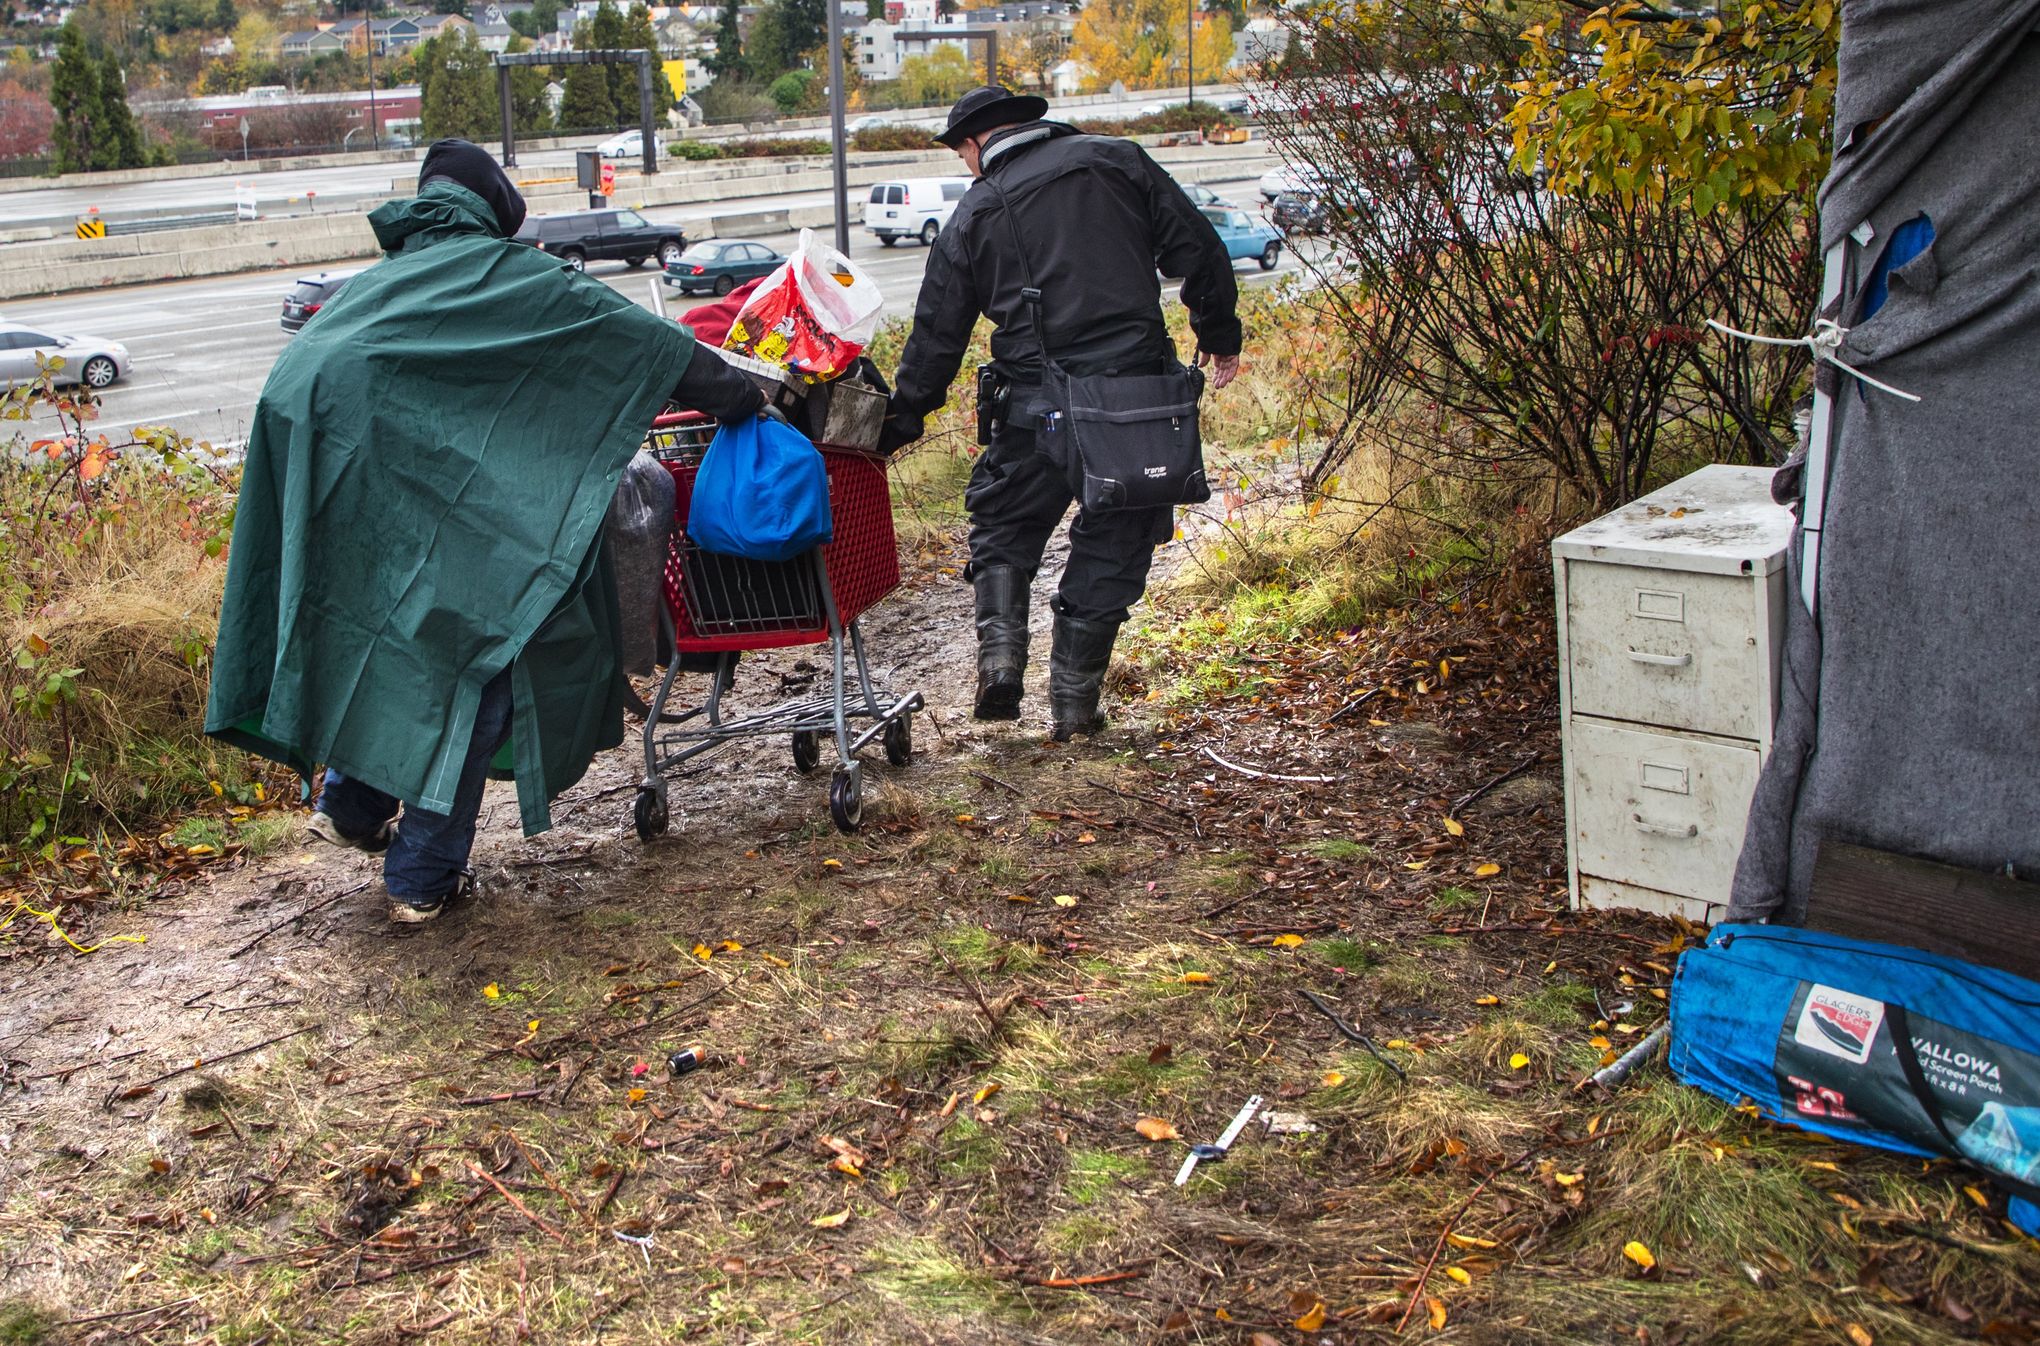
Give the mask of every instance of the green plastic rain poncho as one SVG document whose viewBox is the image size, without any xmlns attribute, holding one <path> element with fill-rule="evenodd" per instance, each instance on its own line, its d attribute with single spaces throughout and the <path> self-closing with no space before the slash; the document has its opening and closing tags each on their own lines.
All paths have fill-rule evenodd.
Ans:
<svg viewBox="0 0 2040 1346">
<path fill-rule="evenodd" d="M 369 219 L 389 256 L 360 276 L 292 342 L 274 366 L 256 410 L 244 470 L 205 729 L 209 734 L 307 773 L 319 762 L 425 809 L 449 813 L 483 684 L 510 666 L 515 710 L 509 759 L 527 835 L 550 826 L 548 801 L 580 779 L 595 753 L 622 740 L 615 595 L 598 541 L 619 476 L 693 355 L 693 336 L 531 247 L 506 241 L 488 203 L 461 185 L 435 180 L 412 199 L 384 204 Z"/>
</svg>

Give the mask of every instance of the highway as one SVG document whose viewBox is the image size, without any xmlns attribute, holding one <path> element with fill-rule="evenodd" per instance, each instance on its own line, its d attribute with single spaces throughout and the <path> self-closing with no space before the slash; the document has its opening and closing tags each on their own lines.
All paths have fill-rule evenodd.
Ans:
<svg viewBox="0 0 2040 1346">
<path fill-rule="evenodd" d="M 362 201 L 409 191 L 417 172 L 411 164 L 385 162 L 228 176 L 171 178 L 139 183 L 0 191 L 0 228 L 37 224 L 62 225 L 95 207 L 106 218 L 233 210 L 237 181 L 250 188 L 264 214 L 298 214 L 316 205 L 320 211 L 357 208 Z M 520 150 L 513 178 L 572 177 L 576 149 Z M 1164 91 L 1151 91 L 1112 102 L 1064 109 L 1071 117 L 1121 117 L 1134 115 L 1142 105 L 1172 97 Z M 936 129 L 944 123 L 941 114 L 901 113 L 900 123 Z M 634 160 L 618 160 L 617 165 L 624 178 L 617 199 L 627 203 L 629 176 Z M 826 128 L 784 132 L 790 136 L 827 138 Z M 729 202 L 720 210 L 764 208 Z M 607 137 L 590 136 L 582 148 L 591 148 Z M 661 167 L 675 163 L 662 152 Z M 728 138 L 730 133 L 713 133 L 707 139 Z"/>
<path fill-rule="evenodd" d="M 3 311 L 9 323 L 73 334 L 91 334 L 126 344 L 136 362 L 132 373 L 103 393 L 99 427 L 118 438 L 138 425 L 165 425 L 218 446 L 237 447 L 244 440 L 255 404 L 273 361 L 289 339 L 279 328 L 280 304 L 299 271 L 276 272 L 118 288 L 41 300 L 9 302 Z M 852 228 L 852 254 L 884 291 L 888 315 L 911 315 L 918 293 L 928 251 L 912 243 L 886 249 L 860 228 Z M 589 273 L 641 305 L 652 306 L 656 269 L 632 271 L 619 262 L 591 264 Z M 1265 284 L 1298 270 L 1296 259 L 1285 251 L 1280 267 L 1264 273 L 1250 260 L 1235 264 L 1241 286 Z M 1261 207 L 1254 179 L 1207 184 L 1252 213 Z M 755 239 L 785 253 L 796 243 L 795 234 L 758 235 Z M 666 291 L 667 312 L 677 314 L 710 299 L 685 299 Z M 647 211 L 654 218 L 685 219 L 693 207 Z M 778 197 L 774 206 L 800 203 L 795 197 Z M 367 264 L 330 264 L 332 270 Z"/>
</svg>

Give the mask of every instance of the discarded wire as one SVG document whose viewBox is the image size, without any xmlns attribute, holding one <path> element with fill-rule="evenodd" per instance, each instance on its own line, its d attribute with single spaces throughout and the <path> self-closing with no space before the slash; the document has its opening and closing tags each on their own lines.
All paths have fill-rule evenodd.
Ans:
<svg viewBox="0 0 2040 1346">
<path fill-rule="evenodd" d="M 1334 776 L 1296 775 L 1278 774 L 1240 765 L 1222 757 L 1208 747 L 1201 747 L 1200 751 L 1218 765 L 1249 777 L 1295 783 L 1334 783 L 1341 778 Z"/>
<path fill-rule="evenodd" d="M 1403 1082 L 1407 1082 L 1407 1071 L 1399 1064 L 1387 1056 L 1365 1035 L 1361 1033 L 1345 1020 L 1325 1001 L 1314 992 L 1306 988 L 1299 988 L 1299 993 L 1315 1008 L 1330 1021 L 1333 1026 L 1342 1036 L 1358 1044 L 1379 1062 L 1388 1068 Z"/>
</svg>

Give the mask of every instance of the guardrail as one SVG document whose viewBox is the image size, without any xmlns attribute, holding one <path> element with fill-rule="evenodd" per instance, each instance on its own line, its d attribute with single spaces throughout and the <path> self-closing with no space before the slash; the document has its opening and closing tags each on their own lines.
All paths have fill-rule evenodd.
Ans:
<svg viewBox="0 0 2040 1346">
<path fill-rule="evenodd" d="M 119 220 L 108 219 L 104 221 L 106 235 L 111 236 L 137 234 L 235 223 L 238 213 L 233 210 L 173 216 Z"/>
</svg>

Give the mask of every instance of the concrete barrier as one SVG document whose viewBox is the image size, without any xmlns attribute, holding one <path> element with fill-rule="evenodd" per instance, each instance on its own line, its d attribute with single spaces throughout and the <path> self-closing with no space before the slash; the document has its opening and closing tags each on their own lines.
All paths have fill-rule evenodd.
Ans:
<svg viewBox="0 0 2040 1346">
<path fill-rule="evenodd" d="M 0 300 L 179 279 L 275 270 L 309 270 L 326 263 L 376 257 L 380 251 L 364 214 L 338 213 L 253 221 L 91 240 L 56 237 L 11 244 L 0 272 Z M 705 177 L 659 175 L 617 195 L 613 205 L 639 208 L 708 203 L 731 197 L 828 191 L 834 181 L 824 161 L 809 160 L 767 171 Z M 1253 173 L 1276 160 L 1259 146 L 1159 148 L 1154 156 L 1182 181 L 1208 181 Z M 689 237 L 726 237 L 832 225 L 834 208 L 822 204 L 720 214 L 685 224 Z M 944 151 L 938 155 L 878 156 L 854 166 L 848 176 L 853 229 L 862 229 L 862 196 L 872 183 L 911 174 L 947 175 L 955 157 Z M 585 194 L 533 194 L 529 200 L 534 213 L 584 208 Z"/>
</svg>

